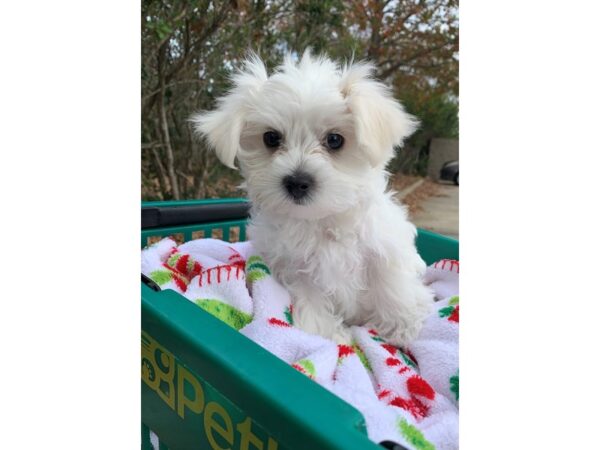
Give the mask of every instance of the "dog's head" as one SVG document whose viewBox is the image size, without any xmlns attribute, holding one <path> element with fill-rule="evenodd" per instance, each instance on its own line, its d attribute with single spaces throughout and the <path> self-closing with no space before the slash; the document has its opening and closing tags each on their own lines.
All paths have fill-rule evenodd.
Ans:
<svg viewBox="0 0 600 450">
<path fill-rule="evenodd" d="M 307 51 L 297 64 L 289 55 L 270 77 L 259 57 L 252 56 L 246 61 L 243 69 L 233 77 L 233 89 L 219 100 L 217 110 L 195 115 L 192 119 L 198 131 L 205 136 L 221 161 L 233 169 L 237 157 L 251 201 L 262 210 L 300 218 L 315 219 L 346 210 L 355 205 L 360 194 L 375 187 L 381 188 L 385 165 L 394 155 L 394 146 L 401 145 L 404 139 L 414 131 L 417 122 L 407 114 L 385 86 L 371 78 L 374 67 L 366 62 L 342 67 L 324 57 L 314 57 Z"/>
</svg>

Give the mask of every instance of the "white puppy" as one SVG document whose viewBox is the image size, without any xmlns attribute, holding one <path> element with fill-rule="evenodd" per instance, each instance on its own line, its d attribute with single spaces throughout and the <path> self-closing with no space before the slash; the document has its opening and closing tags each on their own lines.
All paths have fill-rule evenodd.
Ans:
<svg viewBox="0 0 600 450">
<path fill-rule="evenodd" d="M 220 100 L 215 111 L 197 114 L 193 118 L 197 130 L 206 137 L 221 161 L 232 168 L 236 157 L 252 204 L 248 233 L 256 249 L 263 257 L 278 281 L 288 289 L 293 299 L 294 323 L 303 330 L 346 343 L 350 340 L 349 325 L 364 325 L 374 328 L 391 343 L 402 347 L 416 336 L 433 302 L 433 294 L 422 282 L 425 265 L 414 245 L 416 229 L 408 220 L 405 208 L 395 202 L 387 187 L 386 163 L 393 157 L 395 147 L 414 131 L 417 123 L 392 96 L 385 86 L 371 78 L 374 67 L 366 62 L 342 67 L 324 57 L 314 57 L 307 51 L 297 64 L 289 55 L 271 76 L 257 56 L 250 56 L 243 69 L 233 77 L 233 89 Z"/>
</svg>

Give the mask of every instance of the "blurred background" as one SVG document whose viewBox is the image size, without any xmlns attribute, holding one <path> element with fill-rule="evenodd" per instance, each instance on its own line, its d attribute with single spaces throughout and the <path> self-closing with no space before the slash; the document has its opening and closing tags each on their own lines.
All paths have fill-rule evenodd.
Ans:
<svg viewBox="0 0 600 450">
<path fill-rule="evenodd" d="M 229 88 L 229 76 L 239 65 L 248 49 L 256 51 L 271 69 L 279 63 L 286 52 L 301 53 L 308 47 L 337 59 L 369 59 L 377 65 L 377 77 L 392 87 L 396 96 L 410 113 L 419 118 L 422 127 L 404 144 L 388 167 L 391 185 L 398 191 L 398 197 L 408 205 L 412 219 L 420 226 L 458 238 L 458 0 L 374 0 L 354 1 L 332 0 L 247 0 L 215 1 L 143 0 L 141 13 L 142 31 L 142 127 L 142 200 L 170 200 L 244 196 L 237 186 L 241 180 L 238 172 L 225 168 L 192 132 L 188 119 L 193 112 L 213 108 L 216 99 Z"/>
</svg>

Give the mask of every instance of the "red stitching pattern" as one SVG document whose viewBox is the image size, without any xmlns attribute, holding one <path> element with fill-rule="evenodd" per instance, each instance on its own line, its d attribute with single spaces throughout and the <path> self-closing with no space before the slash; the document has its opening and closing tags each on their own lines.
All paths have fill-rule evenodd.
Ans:
<svg viewBox="0 0 600 450">
<path fill-rule="evenodd" d="M 244 268 L 246 262 L 239 252 L 238 252 L 234 249 L 232 247 L 228 247 L 233 253 L 229 256 L 228 261 L 234 266 L 239 266 L 243 268 Z"/>
<path fill-rule="evenodd" d="M 199 279 L 199 286 L 210 285 L 215 282 L 218 284 L 225 280 L 230 281 L 233 274 L 236 279 L 240 279 L 244 274 L 243 270 L 241 270 L 240 266 L 228 265 L 220 265 L 205 270 L 200 274 Z M 235 267 L 235 274 L 232 269 Z M 225 274 L 222 273 L 225 271 Z"/>
<path fill-rule="evenodd" d="M 454 272 L 459 273 L 459 261 L 457 260 L 447 259 L 443 259 L 436 262 L 433 267 L 437 269 L 453 271 Z M 445 267 L 448 266 L 448 268 Z"/>
</svg>

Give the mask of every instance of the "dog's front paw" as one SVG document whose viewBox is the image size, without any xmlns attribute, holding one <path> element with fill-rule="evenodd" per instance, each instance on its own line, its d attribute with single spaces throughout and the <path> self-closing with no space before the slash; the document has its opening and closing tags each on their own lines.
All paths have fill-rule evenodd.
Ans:
<svg viewBox="0 0 600 450">
<path fill-rule="evenodd" d="M 338 344 L 343 345 L 351 345 L 353 338 L 350 329 L 342 326 L 336 329 L 332 334 L 331 339 Z"/>
<path fill-rule="evenodd" d="M 403 348 L 408 346 L 417 336 L 419 332 L 421 327 L 414 327 L 409 328 L 401 328 L 399 327 L 389 332 L 381 334 L 381 337 L 394 346 Z"/>
</svg>

